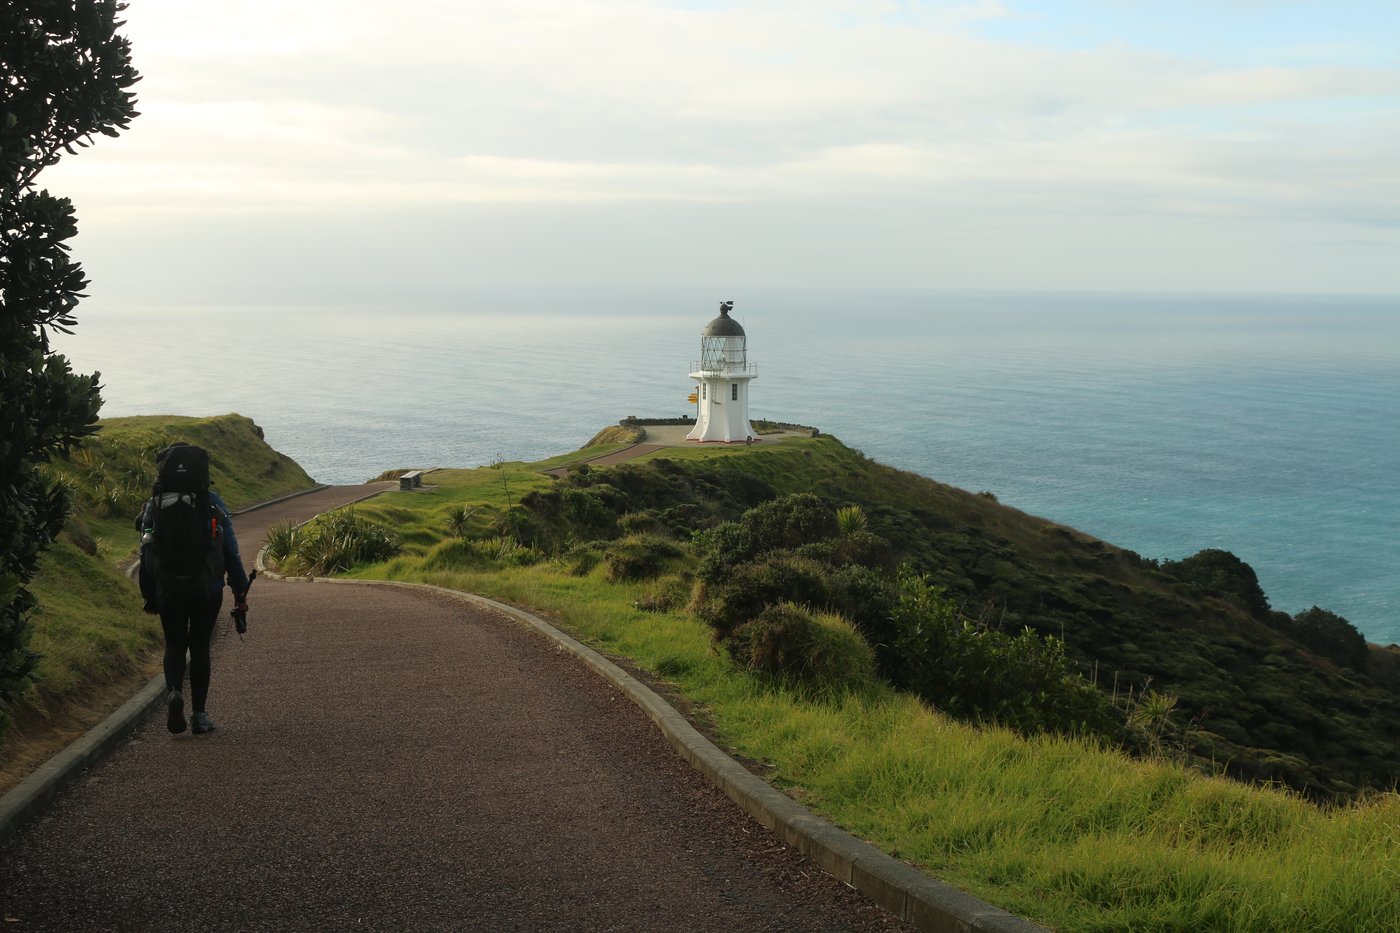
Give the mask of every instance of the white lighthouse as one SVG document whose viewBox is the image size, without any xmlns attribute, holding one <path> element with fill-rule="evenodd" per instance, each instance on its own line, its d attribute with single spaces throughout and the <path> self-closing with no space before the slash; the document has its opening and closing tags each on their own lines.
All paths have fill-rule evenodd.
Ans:
<svg viewBox="0 0 1400 933">
<path fill-rule="evenodd" d="M 734 302 L 725 300 L 720 306 L 720 315 L 708 323 L 702 332 L 700 361 L 692 364 L 690 377 L 697 382 L 697 414 L 695 428 L 687 435 L 687 439 L 702 442 L 746 442 L 756 434 L 749 421 L 749 384 L 757 375 L 755 365 L 747 361 L 745 332 L 741 325 L 729 316 Z"/>
</svg>

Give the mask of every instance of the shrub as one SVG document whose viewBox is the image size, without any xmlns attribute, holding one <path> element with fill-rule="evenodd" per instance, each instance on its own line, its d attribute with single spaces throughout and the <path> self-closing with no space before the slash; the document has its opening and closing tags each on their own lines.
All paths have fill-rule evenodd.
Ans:
<svg viewBox="0 0 1400 933">
<path fill-rule="evenodd" d="M 564 489 L 562 493 L 562 513 L 570 528 L 581 537 L 592 538 L 611 537 L 614 533 L 616 518 L 609 506 L 611 498 L 605 486 L 585 489 L 573 488 Z"/>
<path fill-rule="evenodd" d="M 892 671 L 897 669 L 898 659 L 893 654 L 897 641 L 893 619 L 899 600 L 898 590 L 887 575 L 864 566 L 851 565 L 836 569 L 825 578 L 827 608 L 852 622 L 875 652 L 880 671 L 893 679 Z"/>
<path fill-rule="evenodd" d="M 658 519 L 657 515 L 650 512 L 630 512 L 620 517 L 616 522 L 623 535 L 654 534 L 665 534 L 668 530 L 666 525 Z"/>
<path fill-rule="evenodd" d="M 399 552 L 401 544 L 400 536 L 387 526 L 358 515 L 352 508 L 324 515 L 290 534 L 290 551 L 278 561 L 279 568 L 288 574 L 327 575 L 344 571 L 357 564 L 386 560 Z M 269 534 L 269 554 L 273 553 Z"/>
<path fill-rule="evenodd" d="M 576 576 L 586 576 L 603 560 L 603 553 L 601 549 L 592 543 L 583 542 L 572 545 L 562 556 L 562 560 L 569 574 Z"/>
<path fill-rule="evenodd" d="M 450 507 L 447 511 L 447 525 L 449 533 L 455 538 L 464 539 L 470 536 L 472 520 L 478 511 L 477 507 L 468 507 L 458 504 Z"/>
<path fill-rule="evenodd" d="M 725 645 L 727 653 L 742 668 L 809 695 L 826 696 L 867 689 L 875 682 L 874 659 L 870 648 L 850 624 L 836 615 L 817 615 L 790 602 L 769 607 L 752 620 L 737 628 Z"/>
<path fill-rule="evenodd" d="M 838 529 L 835 513 L 821 498 L 809 493 L 799 493 L 778 498 L 750 508 L 737 522 L 722 523 L 696 536 L 697 554 L 700 559 L 700 575 L 703 580 L 718 581 L 724 577 L 728 569 L 771 551 L 792 549 L 837 537 Z"/>
<path fill-rule="evenodd" d="M 668 570 L 674 562 L 683 557 L 685 552 L 675 541 L 655 535 L 645 534 L 630 536 L 611 544 L 607 549 L 605 555 L 608 579 L 614 582 L 642 580 L 654 577 Z"/>
<path fill-rule="evenodd" d="M 288 520 L 274 524 L 268 530 L 266 536 L 265 557 L 275 567 L 280 567 L 295 551 L 300 531 L 294 522 Z"/>
<path fill-rule="evenodd" d="M 866 530 L 868 521 L 865 513 L 860 505 L 851 505 L 837 509 L 836 520 L 838 532 L 843 536 L 849 535 Z"/>
<path fill-rule="evenodd" d="M 1369 651 L 1365 637 L 1346 619 L 1332 612 L 1314 606 L 1293 617 L 1289 630 L 1297 639 L 1311 650 L 1338 663 L 1359 671 L 1366 671 Z"/>
<path fill-rule="evenodd" d="M 847 535 L 801 546 L 796 550 L 798 554 L 836 566 L 858 565 L 894 570 L 896 562 L 894 551 L 886 539 L 866 531 L 856 531 Z"/>
<path fill-rule="evenodd" d="M 1230 552 L 1218 549 L 1205 549 L 1180 561 L 1164 561 L 1160 568 L 1196 590 L 1227 600 L 1248 611 L 1257 618 L 1267 618 L 1270 609 L 1268 600 L 1259 583 L 1255 571 L 1245 562 Z"/>
<path fill-rule="evenodd" d="M 723 583 L 706 583 L 698 595 L 695 608 L 697 616 L 715 630 L 715 639 L 724 640 L 739 626 L 754 619 L 768 606 L 783 602 L 819 607 L 825 604 L 826 598 L 823 578 L 826 571 L 820 564 L 793 556 L 774 556 L 769 559 L 735 566 Z"/>
<path fill-rule="evenodd" d="M 913 691 L 952 716 L 970 720 L 991 720 L 1028 734 L 1047 732 L 1097 735 L 1117 742 L 1123 738 L 1123 715 L 1104 694 L 1071 668 L 1060 639 L 1040 636 L 1028 628 L 1013 636 L 964 620 L 954 604 L 922 577 L 906 571 L 898 577 L 898 602 L 893 613 L 895 684 Z"/>
<path fill-rule="evenodd" d="M 691 586 L 689 575 L 671 575 L 654 580 L 638 598 L 635 604 L 636 608 L 649 612 L 665 612 L 677 609 L 685 605 L 689 597 Z"/>
<path fill-rule="evenodd" d="M 744 514 L 740 521 L 749 529 L 755 547 L 761 552 L 776 549 L 788 549 L 837 536 L 838 528 L 835 513 L 825 501 L 810 493 L 801 493 L 781 497 L 754 507 Z"/>
<path fill-rule="evenodd" d="M 733 567 L 750 559 L 754 550 L 748 530 L 738 522 L 721 522 L 713 527 L 698 533 L 694 537 L 694 547 L 699 560 L 697 572 L 700 579 L 709 582 L 718 582 L 726 578 Z"/>
</svg>

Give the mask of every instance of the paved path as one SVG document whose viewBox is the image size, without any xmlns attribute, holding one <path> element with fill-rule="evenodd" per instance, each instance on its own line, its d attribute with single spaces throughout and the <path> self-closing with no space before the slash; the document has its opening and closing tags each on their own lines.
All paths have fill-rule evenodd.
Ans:
<svg viewBox="0 0 1400 933">
<path fill-rule="evenodd" d="M 0 851 L 0 919 L 5 930 L 860 930 L 896 928 L 888 916 L 781 845 L 673 754 L 644 716 L 615 690 L 539 637 L 503 616 L 428 592 L 258 581 L 251 597 L 250 633 L 241 644 L 221 621 L 209 707 L 220 728 L 208 736 L 169 736 L 161 716 L 150 716 L 130 742 L 73 784 L 48 811 Z M 237 524 L 247 564 L 270 521 L 308 515 L 371 490 L 339 486 L 239 517 Z"/>
</svg>

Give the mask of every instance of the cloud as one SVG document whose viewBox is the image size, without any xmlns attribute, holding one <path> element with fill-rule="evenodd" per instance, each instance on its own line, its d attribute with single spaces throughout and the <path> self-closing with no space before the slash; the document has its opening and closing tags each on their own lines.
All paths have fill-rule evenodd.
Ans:
<svg viewBox="0 0 1400 933">
<path fill-rule="evenodd" d="M 1005 228 L 1038 228 L 1038 218 L 1082 218 L 1074 227 L 1086 238 L 1106 218 L 1138 217 L 1131 230 L 1144 254 L 1170 239 L 1170 231 L 1141 232 L 1185 218 L 1251 217 L 1295 224 L 1310 217 L 1382 231 L 1400 212 L 1400 68 L 1345 64 L 1269 65 L 1111 43 L 1084 49 L 990 35 L 981 26 L 1017 17 L 1017 3 L 913 4 L 777 1 L 736 4 L 522 0 L 508 4 L 427 0 L 394 8 L 352 0 L 241 0 L 217 5 L 145 0 L 129 11 L 144 111 L 130 133 L 51 169 L 45 180 L 76 199 L 86 225 L 150 216 L 185 217 L 191 227 L 238 215 L 325 218 L 519 206 L 527 219 L 546 206 L 672 204 L 674 217 L 701 217 L 683 205 L 775 206 L 810 203 L 812 216 L 837 216 L 863 200 L 900 216 L 900 203 Z"/>
</svg>

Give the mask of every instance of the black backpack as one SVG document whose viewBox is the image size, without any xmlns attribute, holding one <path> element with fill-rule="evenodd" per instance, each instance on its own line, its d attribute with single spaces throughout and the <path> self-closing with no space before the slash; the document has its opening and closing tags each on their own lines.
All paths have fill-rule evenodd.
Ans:
<svg viewBox="0 0 1400 933">
<path fill-rule="evenodd" d="M 186 598 L 207 595 L 224 573 L 223 544 L 221 530 L 209 499 L 209 459 L 206 450 L 192 445 L 175 445 L 167 448 L 157 456 L 157 476 L 145 515 L 142 543 L 142 575 L 153 583 L 157 600 L 169 597 Z"/>
</svg>

